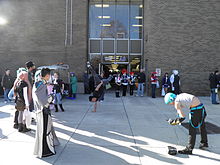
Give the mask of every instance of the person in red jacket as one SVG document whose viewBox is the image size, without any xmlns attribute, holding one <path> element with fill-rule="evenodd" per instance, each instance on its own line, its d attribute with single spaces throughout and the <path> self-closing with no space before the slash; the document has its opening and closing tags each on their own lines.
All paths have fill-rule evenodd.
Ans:
<svg viewBox="0 0 220 165">
<path fill-rule="evenodd" d="M 157 73 L 156 72 L 152 72 L 151 77 L 151 81 L 150 79 L 151 83 L 152 93 L 152 98 L 156 98 L 156 94 L 155 96 L 157 84 L 158 79 L 156 75 Z"/>
</svg>

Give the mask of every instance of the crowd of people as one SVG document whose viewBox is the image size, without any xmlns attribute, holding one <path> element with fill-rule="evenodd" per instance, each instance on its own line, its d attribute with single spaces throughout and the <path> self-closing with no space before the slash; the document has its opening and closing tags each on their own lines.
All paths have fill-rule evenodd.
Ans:
<svg viewBox="0 0 220 165">
<path fill-rule="evenodd" d="M 58 72 L 52 73 L 50 69 L 44 68 L 40 70 L 36 70 L 35 64 L 31 61 L 25 62 L 25 67 L 18 69 L 16 79 L 14 79 L 10 74 L 10 70 L 6 69 L 4 76 L 3 75 L 1 84 L 3 88 L 4 92 L 4 99 L 5 103 L 15 102 L 14 128 L 18 130 L 18 132 L 25 133 L 31 131 L 31 123 L 36 121 L 37 125 L 35 145 L 34 154 L 40 157 L 44 157 L 49 156 L 55 154 L 55 146 L 59 144 L 58 138 L 57 138 L 53 127 L 51 113 L 51 109 L 54 107 L 56 113 L 60 110 L 64 112 L 65 111 L 62 102 L 64 91 L 64 81 L 60 77 Z M 74 99 L 76 98 L 77 86 L 77 79 L 74 73 L 72 71 L 70 74 L 70 81 L 69 85 L 71 98 Z"/>
<path fill-rule="evenodd" d="M 55 132 L 52 124 L 51 110 L 53 106 L 57 113 L 59 109 L 63 112 L 65 112 L 62 101 L 65 87 L 64 82 L 60 77 L 58 72 L 51 73 L 50 68 L 45 68 L 36 71 L 35 64 L 31 61 L 27 61 L 24 68 L 19 68 L 17 71 L 17 76 L 15 80 L 13 78 L 10 74 L 10 70 L 6 69 L 5 74 L 2 78 L 2 86 L 4 90 L 4 99 L 5 103 L 15 100 L 14 128 L 23 133 L 31 131 L 31 123 L 34 119 L 32 117 L 34 112 L 35 116 L 37 125 L 35 140 L 34 154 L 41 158 L 55 154 L 55 146 L 60 144 Z M 175 125 L 180 123 L 186 118 L 182 111 L 182 108 L 189 108 L 191 113 L 189 135 L 189 145 L 183 150 L 179 152 L 185 154 L 191 154 L 195 144 L 195 129 L 199 127 L 202 129 L 202 136 L 201 147 L 207 147 L 208 145 L 205 123 L 206 112 L 204 106 L 196 96 L 190 94 L 182 93 L 180 89 L 180 78 L 178 70 L 173 70 L 171 75 L 165 73 L 161 81 L 162 82 L 161 87 L 157 72 L 152 72 L 150 78 L 151 90 L 152 98 L 156 98 L 156 89 L 161 88 L 161 96 L 165 96 L 164 98 L 166 104 L 174 105 L 179 115 L 178 119 L 169 120 L 170 125 Z M 107 88 L 111 88 L 110 82 L 114 81 L 115 87 L 115 95 L 117 98 L 127 96 L 128 87 L 130 96 L 143 97 L 146 85 L 146 76 L 142 68 L 139 73 L 130 72 L 129 74 L 124 68 L 120 73 L 111 75 L 111 74 L 106 77 L 103 71 L 99 76 L 88 61 L 87 66 L 90 76 L 85 72 L 83 76 L 85 94 L 92 93 L 88 100 L 94 103 L 93 113 L 97 111 L 97 103 L 104 101 L 104 95 Z M 217 93 L 219 92 L 220 82 L 220 78 L 218 70 L 217 70 L 209 75 L 212 104 L 219 104 L 217 101 Z M 75 74 L 71 71 L 70 76 L 70 85 L 69 83 L 71 97 L 75 99 L 77 91 L 77 79 Z M 135 96 L 134 89 L 138 89 Z M 197 110 L 195 114 L 193 112 Z"/>
</svg>

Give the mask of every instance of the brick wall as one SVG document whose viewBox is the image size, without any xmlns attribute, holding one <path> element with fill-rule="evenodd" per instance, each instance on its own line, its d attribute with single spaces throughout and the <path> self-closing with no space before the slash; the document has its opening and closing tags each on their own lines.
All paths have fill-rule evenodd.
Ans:
<svg viewBox="0 0 220 165">
<path fill-rule="evenodd" d="M 173 69 L 178 69 L 180 73 L 182 86 L 182 91 L 193 93 L 199 95 L 209 95 L 209 83 L 208 79 L 209 73 L 213 71 L 213 69 L 218 68 L 220 69 L 220 0 L 198 0 L 194 1 L 190 0 L 145 0 L 145 42 L 144 47 L 145 55 L 145 59 L 148 59 L 148 68 L 150 72 L 158 68 L 162 68 L 162 73 L 169 72 Z"/>
<path fill-rule="evenodd" d="M 44 0 L 46 1 L 38 0 L 4 0 L 0 2 L 0 15 L 5 16 L 8 20 L 8 24 L 4 26 L 0 26 L 0 72 L 2 73 L 5 68 L 10 68 L 15 76 L 15 70 L 19 67 L 24 66 L 24 63 L 29 60 L 33 60 L 37 66 L 54 64 L 62 62 L 70 65 L 70 70 L 76 72 L 77 76 L 81 76 L 85 67 L 87 56 L 87 1 L 83 0 L 79 1 L 73 0 L 73 46 L 69 46 L 65 47 L 64 42 L 65 44 L 66 12 L 66 7 L 65 0 Z M 68 40 L 69 42 L 70 28 L 70 21 L 68 21 Z M 70 19 L 70 9 L 67 17 Z"/>
</svg>

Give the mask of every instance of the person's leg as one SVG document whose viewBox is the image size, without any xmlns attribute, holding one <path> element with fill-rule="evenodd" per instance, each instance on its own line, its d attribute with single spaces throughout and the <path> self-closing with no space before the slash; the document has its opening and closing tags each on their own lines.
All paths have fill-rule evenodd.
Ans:
<svg viewBox="0 0 220 165">
<path fill-rule="evenodd" d="M 14 128 L 17 129 L 18 129 L 18 121 L 19 111 L 17 110 L 15 111 L 14 122 Z"/>
<path fill-rule="evenodd" d="M 204 116 L 202 116 L 202 114 L 201 113 L 201 119 L 203 123 L 202 124 L 200 128 L 201 138 L 200 144 L 200 148 L 207 147 L 208 147 L 208 141 L 206 127 L 205 120 L 206 116 L 206 112 L 205 111 Z M 203 117 L 203 120 L 202 118 Z"/>
<path fill-rule="evenodd" d="M 23 131 L 23 111 L 19 111 L 18 118 L 18 131 L 21 132 Z"/>
<path fill-rule="evenodd" d="M 200 121 L 199 122 L 200 118 L 200 115 L 202 115 L 197 112 L 199 111 L 193 111 L 191 112 L 190 113 L 190 117 L 191 115 L 190 119 L 191 118 L 189 122 L 189 131 L 188 144 L 186 148 L 182 150 L 177 151 L 181 154 L 192 154 L 192 150 L 194 149 L 196 138 L 196 128 L 193 127 L 197 127 Z"/>
<path fill-rule="evenodd" d="M 58 112 L 58 104 L 57 106 L 58 102 L 58 100 L 57 96 L 58 98 L 57 94 L 57 92 L 54 96 L 54 102 L 55 112 Z"/>
<path fill-rule="evenodd" d="M 60 108 L 63 112 L 65 111 L 62 105 L 62 97 L 61 93 L 57 93 L 57 103 L 59 104 Z"/>
<path fill-rule="evenodd" d="M 141 96 L 144 96 L 144 83 L 141 83 Z"/>
<path fill-rule="evenodd" d="M 138 83 L 138 87 L 137 94 L 136 96 L 140 96 L 141 85 L 142 84 Z"/>
<path fill-rule="evenodd" d="M 8 89 L 4 89 L 4 100 L 6 104 L 8 102 L 7 95 L 7 91 L 6 90 Z"/>
<path fill-rule="evenodd" d="M 133 94 L 133 90 L 134 86 L 132 85 L 130 85 L 130 93 L 131 97 Z"/>
<path fill-rule="evenodd" d="M 151 85 L 152 89 L 152 98 L 155 98 L 155 92 L 156 84 L 153 84 Z"/>
<path fill-rule="evenodd" d="M 94 103 L 94 108 L 92 112 L 96 112 L 97 108 L 97 102 Z"/>
<path fill-rule="evenodd" d="M 214 104 L 218 101 L 216 101 L 216 96 L 215 89 L 213 87 L 211 90 L 212 102 L 212 104 Z"/>
</svg>

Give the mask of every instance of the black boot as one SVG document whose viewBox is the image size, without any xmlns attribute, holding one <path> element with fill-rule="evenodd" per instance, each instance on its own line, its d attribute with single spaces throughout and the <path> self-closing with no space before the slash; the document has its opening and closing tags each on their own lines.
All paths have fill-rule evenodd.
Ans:
<svg viewBox="0 0 220 165">
<path fill-rule="evenodd" d="M 28 129 L 24 123 L 23 125 L 23 131 L 21 132 L 25 132 L 23 133 L 31 131 L 31 129 Z"/>
<path fill-rule="evenodd" d="M 18 129 L 18 124 L 16 122 L 13 127 L 13 128 Z"/>
<path fill-rule="evenodd" d="M 204 149 L 208 148 L 208 143 L 201 143 L 199 147 L 199 149 Z"/>
<path fill-rule="evenodd" d="M 62 104 L 59 104 L 60 107 L 63 112 L 64 112 L 64 110 Z"/>
<path fill-rule="evenodd" d="M 192 149 L 191 149 L 187 147 L 185 149 L 181 150 L 178 151 L 179 154 L 187 154 L 191 155 L 192 153 Z"/>
<path fill-rule="evenodd" d="M 19 123 L 18 126 L 18 132 L 22 132 L 23 130 L 23 124 Z"/>
<path fill-rule="evenodd" d="M 58 107 L 56 103 L 54 106 L 55 108 L 55 112 L 58 112 Z"/>
</svg>

